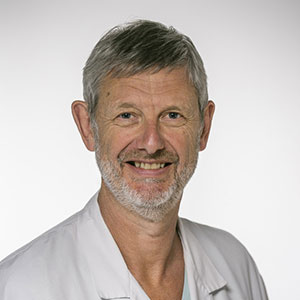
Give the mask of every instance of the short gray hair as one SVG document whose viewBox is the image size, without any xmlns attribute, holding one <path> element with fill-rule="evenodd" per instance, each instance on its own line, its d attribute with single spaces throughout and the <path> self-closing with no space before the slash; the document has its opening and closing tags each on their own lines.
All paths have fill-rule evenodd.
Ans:
<svg viewBox="0 0 300 300">
<path fill-rule="evenodd" d="M 89 57 L 83 70 L 83 95 L 85 100 L 88 104 L 88 111 L 92 124 L 95 124 L 95 114 L 101 92 L 101 84 L 108 75 L 112 77 L 127 77 L 150 70 L 154 73 L 166 68 L 171 70 L 180 67 L 186 67 L 187 77 L 196 90 L 201 116 L 208 101 L 207 84 L 206 75 L 202 60 L 190 38 L 180 33 L 174 27 L 167 27 L 160 23 L 147 20 L 139 20 L 114 27 L 103 36 L 93 49 Z"/>
</svg>

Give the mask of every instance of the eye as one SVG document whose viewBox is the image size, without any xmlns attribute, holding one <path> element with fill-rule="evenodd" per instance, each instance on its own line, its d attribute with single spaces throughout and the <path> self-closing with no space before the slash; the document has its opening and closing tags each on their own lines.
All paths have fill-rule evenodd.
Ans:
<svg viewBox="0 0 300 300">
<path fill-rule="evenodd" d="M 179 112 L 173 111 L 166 111 L 161 117 L 161 122 L 162 122 L 167 126 L 176 126 L 174 127 L 182 126 L 186 123 L 186 119 L 184 115 Z"/>
<path fill-rule="evenodd" d="M 169 114 L 168 112 L 168 117 L 171 119 L 177 119 L 181 117 L 181 114 L 180 114 L 176 112 L 170 112 Z"/>
<path fill-rule="evenodd" d="M 129 112 L 127 111 L 120 113 L 115 117 L 114 121 L 116 125 L 123 126 L 130 126 L 138 123 L 139 119 L 138 115 L 134 112 Z"/>
<path fill-rule="evenodd" d="M 132 116 L 132 114 L 127 112 L 120 114 L 118 117 L 122 119 L 130 119 Z"/>
</svg>

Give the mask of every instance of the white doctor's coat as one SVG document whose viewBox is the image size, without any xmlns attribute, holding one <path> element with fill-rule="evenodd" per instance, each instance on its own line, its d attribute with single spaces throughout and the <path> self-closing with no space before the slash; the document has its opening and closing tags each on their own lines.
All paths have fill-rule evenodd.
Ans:
<svg viewBox="0 0 300 300">
<path fill-rule="evenodd" d="M 115 242 L 103 220 L 97 201 L 97 192 L 82 210 L 10 255 L 0 263 L 0 300 L 73 300 L 126 299 L 143 300 L 149 298 L 127 268 L 124 260 Z M 224 231 L 191 222 L 185 219 L 179 218 L 178 223 L 179 232 L 184 252 L 185 269 L 187 273 L 191 299 L 196 300 L 208 299 L 221 300 L 266 300 L 267 298 L 263 282 L 252 259 L 244 247 L 233 237 Z"/>
</svg>

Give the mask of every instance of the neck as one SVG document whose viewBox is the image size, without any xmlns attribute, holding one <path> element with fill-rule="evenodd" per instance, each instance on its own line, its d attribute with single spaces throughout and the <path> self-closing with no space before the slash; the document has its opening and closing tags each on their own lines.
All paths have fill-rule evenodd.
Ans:
<svg viewBox="0 0 300 300">
<path fill-rule="evenodd" d="M 175 265 L 178 269 L 179 262 L 183 263 L 183 254 L 180 240 L 176 230 L 178 215 L 179 204 L 171 211 L 159 222 L 152 222 L 143 218 L 128 210 L 117 201 L 103 182 L 101 188 L 98 198 L 99 206 L 104 220 L 118 246 L 129 269 L 136 279 L 139 278 L 145 281 L 151 281 L 153 285 L 158 284 L 167 274 Z"/>
</svg>

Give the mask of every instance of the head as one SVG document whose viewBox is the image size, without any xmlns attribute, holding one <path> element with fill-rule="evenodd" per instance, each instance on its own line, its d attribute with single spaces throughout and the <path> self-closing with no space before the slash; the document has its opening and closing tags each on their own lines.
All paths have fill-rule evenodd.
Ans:
<svg viewBox="0 0 300 300">
<path fill-rule="evenodd" d="M 167 27 L 161 23 L 145 20 L 140 20 L 114 27 L 103 36 L 96 45 L 90 55 L 84 68 L 83 75 L 83 93 L 85 101 L 88 103 L 88 110 L 92 124 L 95 125 L 95 114 L 101 93 L 101 84 L 107 76 L 114 77 L 126 77 L 145 72 L 150 70 L 155 73 L 163 69 L 167 69 L 171 70 L 176 68 L 183 67 L 186 69 L 187 78 L 194 87 L 197 95 L 200 114 L 203 116 L 203 112 L 208 102 L 207 84 L 205 71 L 201 57 L 189 37 L 176 31 L 173 27 Z"/>
<path fill-rule="evenodd" d="M 121 205 L 150 221 L 159 221 L 179 203 L 183 189 L 195 170 L 199 151 L 205 148 L 214 108 L 213 103 L 208 102 L 206 77 L 202 61 L 195 47 L 188 37 L 159 23 L 140 20 L 111 29 L 96 45 L 87 61 L 83 74 L 84 97 L 87 105 L 87 111 L 84 118 L 73 108 L 74 117 L 89 150 L 95 150 L 97 162 L 101 172 L 104 185 Z M 88 120 L 93 136 L 93 142 L 87 142 L 79 118 Z"/>
</svg>

